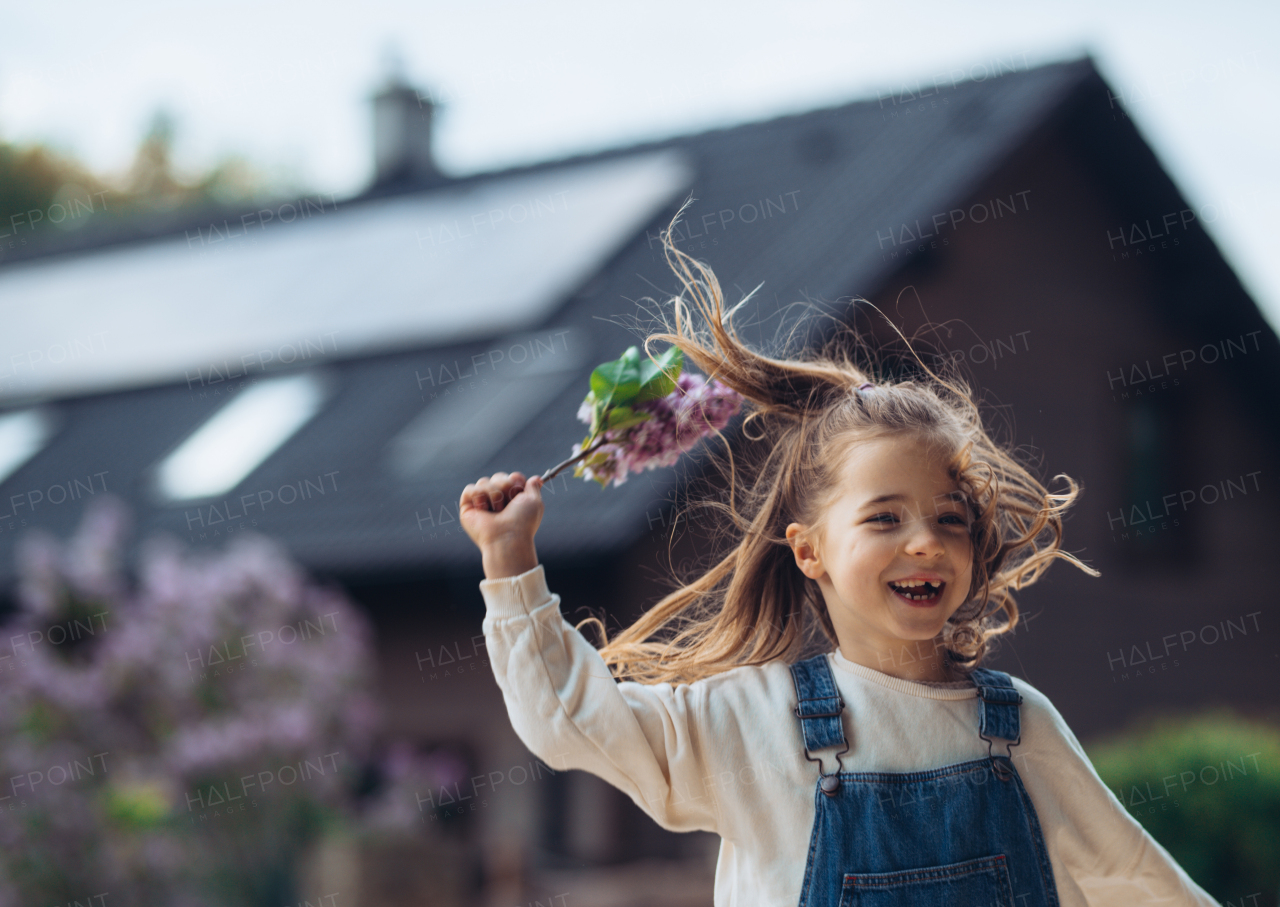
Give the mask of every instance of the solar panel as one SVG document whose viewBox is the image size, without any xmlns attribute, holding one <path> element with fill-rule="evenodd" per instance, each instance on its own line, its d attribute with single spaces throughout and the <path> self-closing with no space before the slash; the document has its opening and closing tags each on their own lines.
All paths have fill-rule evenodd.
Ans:
<svg viewBox="0 0 1280 907">
<path fill-rule="evenodd" d="M 663 151 L 586 165 L 580 164 L 435 191 L 344 206 L 321 198 L 282 224 L 276 216 L 203 226 L 182 236 L 76 256 L 17 264 L 0 271 L 1 363 L 12 364 L 18 380 L 0 383 L 0 399 L 51 396 L 189 380 L 213 371 L 267 371 L 309 349 L 313 355 L 345 358 L 397 348 L 450 343 L 493 335 L 496 326 L 514 330 L 534 327 L 654 217 L 693 177 L 680 153 Z M 69 334 L 93 338 L 76 356 L 65 355 Z M 44 355 L 57 346 L 63 355 Z"/>
</svg>

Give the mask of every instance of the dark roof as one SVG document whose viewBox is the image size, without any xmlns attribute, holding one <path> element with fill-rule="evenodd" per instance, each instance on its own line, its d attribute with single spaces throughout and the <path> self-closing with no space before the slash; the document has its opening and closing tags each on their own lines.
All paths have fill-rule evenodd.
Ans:
<svg viewBox="0 0 1280 907">
<path fill-rule="evenodd" d="M 348 576 L 411 574 L 478 565 L 479 554 L 457 524 L 457 500 L 464 484 L 497 470 L 541 471 L 564 459 L 586 428 L 575 419 L 591 367 L 641 339 L 619 323 L 644 311 L 635 302 L 645 295 L 663 296 L 675 287 L 655 237 L 681 201 L 677 199 L 532 334 L 552 344 L 557 331 L 581 358 L 577 377 L 488 459 L 405 480 L 386 469 L 385 446 L 420 412 L 463 388 L 463 381 L 439 385 L 435 402 L 421 376 L 463 373 L 472 357 L 511 342 L 496 325 L 493 340 L 324 362 L 337 387 L 322 411 L 233 491 L 209 504 L 160 507 L 145 493 L 149 469 L 229 397 L 183 383 L 58 401 L 63 427 L 44 450 L 0 486 L 0 501 L 105 472 L 96 482 L 134 502 L 142 534 L 162 529 L 199 543 L 221 541 L 241 498 L 309 480 L 306 499 L 250 511 L 256 529 L 283 540 L 306 565 L 320 572 Z M 682 246 L 713 265 L 731 301 L 763 281 L 750 323 L 762 323 L 760 341 L 769 342 L 785 304 L 799 298 L 829 302 L 852 293 L 870 295 L 895 269 L 878 254 L 877 230 L 922 219 L 961 201 L 1038 133 L 1052 127 L 1106 90 L 1091 60 L 1086 58 L 943 88 L 923 98 L 889 97 L 467 178 L 471 182 L 670 147 L 686 153 L 696 172 Z M 622 550 L 659 521 L 682 469 L 652 471 L 608 490 L 565 473 L 546 492 L 548 510 L 536 541 L 542 559 L 599 554 Z M 45 501 L 33 512 L 21 509 L 16 516 L 64 535 L 78 519 L 80 506 Z M 0 572 L 9 575 L 16 532 L 0 519 Z M 1160 168 L 1131 126 L 1130 146 Z M 1154 192 L 1177 192 L 1161 171 Z M 483 370 L 467 392 L 483 400 Z"/>
</svg>

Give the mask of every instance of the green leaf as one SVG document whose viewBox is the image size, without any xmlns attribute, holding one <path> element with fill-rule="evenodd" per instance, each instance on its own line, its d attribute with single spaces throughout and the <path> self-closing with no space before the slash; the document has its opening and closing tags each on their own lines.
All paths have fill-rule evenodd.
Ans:
<svg viewBox="0 0 1280 907">
<path fill-rule="evenodd" d="M 640 364 L 640 374 L 641 386 L 635 398 L 635 403 L 665 397 L 675 389 L 675 378 L 679 376 L 683 363 L 683 354 L 679 347 L 671 346 L 654 360 L 646 359 Z"/>
<path fill-rule="evenodd" d="M 640 355 L 637 347 L 633 346 L 627 349 L 619 359 L 601 364 L 592 372 L 590 380 L 591 390 L 597 400 L 606 407 L 629 402 L 635 397 L 640 388 Z"/>
<path fill-rule="evenodd" d="M 638 411 L 630 406 L 620 406 L 610 409 L 608 417 L 608 429 L 613 430 L 623 429 L 650 419 L 653 414 L 645 411 Z"/>
<path fill-rule="evenodd" d="M 639 413 L 633 418 L 621 424 L 617 427 L 617 430 L 624 431 L 651 418 L 651 414 Z"/>
</svg>

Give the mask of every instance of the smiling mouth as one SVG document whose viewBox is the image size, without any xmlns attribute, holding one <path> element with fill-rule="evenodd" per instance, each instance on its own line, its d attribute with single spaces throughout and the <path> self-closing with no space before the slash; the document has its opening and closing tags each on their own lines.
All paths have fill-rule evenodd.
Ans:
<svg viewBox="0 0 1280 907">
<path fill-rule="evenodd" d="M 942 581 L 913 580 L 902 582 L 889 582 L 888 585 L 897 595 L 914 604 L 932 604 L 939 601 L 946 584 Z"/>
</svg>

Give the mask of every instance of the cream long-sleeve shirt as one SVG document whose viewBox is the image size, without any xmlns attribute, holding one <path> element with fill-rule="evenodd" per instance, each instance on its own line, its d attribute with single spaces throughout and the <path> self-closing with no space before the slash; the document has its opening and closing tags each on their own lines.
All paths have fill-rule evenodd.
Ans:
<svg viewBox="0 0 1280 907">
<path fill-rule="evenodd" d="M 721 836 L 714 891 L 715 907 L 794 907 L 799 898 L 813 826 L 817 765 L 805 759 L 791 673 L 784 662 L 735 669 L 691 684 L 616 682 L 592 644 L 561 616 L 559 596 L 549 591 L 542 564 L 518 576 L 480 582 L 487 610 L 482 626 L 491 662 L 514 728 L 529 750 L 556 770 L 579 769 L 593 773 L 623 791 L 662 827 L 676 831 L 706 830 Z M 1012 682 L 1023 699 L 1020 709 L 1022 739 L 1011 755 L 1037 814 L 1050 859 L 1061 907 L 1218 906 L 1126 811 L 1097 775 L 1080 744 L 1048 698 L 1016 676 Z M 906 773 L 987 757 L 988 745 L 978 737 L 978 699 L 971 683 L 912 683 L 848 661 L 836 651 L 827 655 L 844 704 L 843 725 L 851 749 L 842 758 L 844 771 Z M 832 769 L 831 749 L 823 751 L 825 771 Z"/>
</svg>

